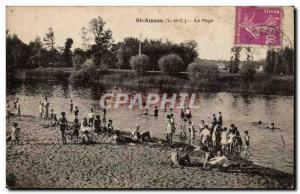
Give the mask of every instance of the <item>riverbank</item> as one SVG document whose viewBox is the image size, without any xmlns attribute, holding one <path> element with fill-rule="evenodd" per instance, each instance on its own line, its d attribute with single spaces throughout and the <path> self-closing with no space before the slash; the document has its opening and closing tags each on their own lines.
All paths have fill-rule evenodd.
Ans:
<svg viewBox="0 0 300 194">
<path fill-rule="evenodd" d="M 13 75 L 9 78 L 24 81 L 46 81 L 51 80 L 68 81 L 78 85 L 94 83 L 95 84 L 113 86 L 125 87 L 136 90 L 142 90 L 146 88 L 156 88 L 172 90 L 190 90 L 202 92 L 227 92 L 244 93 L 267 94 L 290 95 L 294 95 L 294 76 L 287 76 L 281 77 L 262 74 L 257 74 L 254 80 L 250 81 L 246 81 L 235 74 L 229 74 L 223 73 L 207 76 L 197 80 L 191 81 L 186 73 L 181 73 L 174 77 L 164 75 L 159 72 L 150 72 L 145 76 L 138 76 L 131 70 L 93 70 L 90 72 L 86 71 L 76 72 L 71 68 L 40 68 L 31 70 L 17 69 Z"/>
<path fill-rule="evenodd" d="M 97 135 L 97 144 L 93 146 L 87 146 L 76 144 L 63 145 L 60 140 L 60 134 L 58 130 L 43 127 L 47 122 L 31 116 L 12 117 L 11 122 L 18 122 L 21 129 L 20 138 L 20 144 L 12 146 L 7 143 L 6 166 L 9 186 L 12 188 L 144 188 L 164 188 L 168 189 L 179 188 L 196 188 L 200 189 L 211 188 L 236 188 L 269 189 L 287 189 L 294 188 L 294 179 L 292 175 L 249 163 L 245 164 L 240 168 L 238 164 L 227 172 L 222 172 L 216 169 L 204 170 L 201 168 L 203 161 L 203 155 L 199 153 L 195 153 L 191 155 L 192 166 L 180 168 L 173 168 L 168 164 L 162 164 L 172 149 L 169 147 L 160 145 L 159 143 L 116 145 L 109 142 L 109 138 L 104 135 Z M 9 135 L 9 127 L 7 127 L 7 135 Z M 67 134 L 67 141 L 69 141 L 70 136 Z"/>
</svg>

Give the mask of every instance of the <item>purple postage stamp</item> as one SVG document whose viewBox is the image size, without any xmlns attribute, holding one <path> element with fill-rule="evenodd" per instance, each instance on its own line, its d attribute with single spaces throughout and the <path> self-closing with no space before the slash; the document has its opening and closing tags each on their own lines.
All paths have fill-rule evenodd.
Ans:
<svg viewBox="0 0 300 194">
<path fill-rule="evenodd" d="M 236 7 L 236 12 L 235 35 L 235 44 L 258 45 L 277 46 L 281 46 L 281 25 L 282 9 L 277 7 Z"/>
</svg>

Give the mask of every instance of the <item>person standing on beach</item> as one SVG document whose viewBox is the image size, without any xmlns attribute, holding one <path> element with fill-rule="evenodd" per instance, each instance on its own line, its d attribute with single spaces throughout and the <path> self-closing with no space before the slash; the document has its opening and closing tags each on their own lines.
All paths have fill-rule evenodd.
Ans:
<svg viewBox="0 0 300 194">
<path fill-rule="evenodd" d="M 218 121 L 217 121 L 222 127 L 223 121 L 222 114 L 223 113 L 219 112 Z"/>
<path fill-rule="evenodd" d="M 73 132 L 72 136 L 71 137 L 71 141 L 73 141 L 73 136 L 75 136 L 77 141 L 76 140 L 77 144 L 79 140 L 79 136 L 80 124 L 78 119 L 74 119 L 74 122 L 73 127 L 72 125 L 74 131 Z"/>
<path fill-rule="evenodd" d="M 43 118 L 43 106 L 44 106 L 41 100 L 39 100 L 39 118 Z"/>
<path fill-rule="evenodd" d="M 186 116 L 184 111 L 185 110 L 181 109 L 181 119 L 184 120 Z"/>
<path fill-rule="evenodd" d="M 195 138 L 195 134 L 196 130 L 194 128 L 193 124 L 191 120 L 189 120 L 188 130 L 189 132 L 189 143 L 191 146 L 194 142 Z"/>
<path fill-rule="evenodd" d="M 228 142 L 227 129 L 228 128 L 224 127 L 221 134 L 221 148 L 223 152 L 226 150 Z"/>
<path fill-rule="evenodd" d="M 205 125 L 204 128 L 200 133 L 200 137 L 199 137 L 202 144 L 202 146 L 206 146 L 207 147 L 209 146 L 210 136 L 210 132 L 208 128 L 208 125 Z"/>
<path fill-rule="evenodd" d="M 15 98 L 17 99 L 14 101 L 14 109 L 17 109 L 17 103 L 19 102 L 19 98 Z"/>
<path fill-rule="evenodd" d="M 94 122 L 95 114 L 93 109 L 90 109 L 90 113 L 88 114 L 89 122 L 89 126 L 93 126 Z"/>
<path fill-rule="evenodd" d="M 107 125 L 107 130 L 109 134 L 113 134 L 115 131 L 115 130 L 112 124 L 112 120 L 110 118 Z"/>
<path fill-rule="evenodd" d="M 100 115 L 96 115 L 96 118 L 94 122 L 94 128 L 95 132 L 100 133 L 102 132 L 101 127 L 101 120 Z"/>
<path fill-rule="evenodd" d="M 61 117 L 58 122 L 58 124 L 60 127 L 61 134 L 62 136 L 62 140 L 63 144 L 64 144 L 68 143 L 66 142 L 65 133 L 66 129 L 67 131 L 68 126 L 68 122 L 65 116 L 65 112 L 61 112 Z"/>
<path fill-rule="evenodd" d="M 13 123 L 13 125 L 11 129 L 11 145 L 16 144 L 19 140 L 19 130 L 21 129 L 17 128 L 18 124 L 17 123 Z"/>
<path fill-rule="evenodd" d="M 21 114 L 21 106 L 19 100 L 16 105 L 17 107 L 17 115 L 20 116 Z"/>
<path fill-rule="evenodd" d="M 158 117 L 158 107 L 156 105 L 154 111 L 154 116 L 157 117 Z"/>
<path fill-rule="evenodd" d="M 250 137 L 248 133 L 248 131 L 244 131 L 245 135 L 244 139 L 245 143 L 244 149 L 245 151 L 245 158 L 249 158 L 250 154 L 249 150 L 250 142 Z"/>
<path fill-rule="evenodd" d="M 183 138 L 183 137 L 186 138 L 187 136 L 186 131 L 187 131 L 189 126 L 188 125 L 187 119 L 185 118 L 184 117 L 183 122 L 181 125 L 181 130 L 180 137 Z M 183 135 L 185 136 L 182 136 Z"/>
<path fill-rule="evenodd" d="M 192 115 L 192 114 L 191 110 L 188 106 L 185 113 L 186 118 L 189 120 L 191 119 Z"/>
<path fill-rule="evenodd" d="M 74 112 L 73 111 L 73 102 L 74 101 L 70 100 L 70 113 Z"/>
<path fill-rule="evenodd" d="M 216 114 L 213 114 L 212 125 L 213 130 L 217 124 L 217 119 L 215 115 Z"/>
<path fill-rule="evenodd" d="M 79 111 L 78 106 L 75 106 L 74 115 L 75 115 L 75 119 L 78 119 Z"/>
<path fill-rule="evenodd" d="M 172 144 L 172 126 L 171 117 L 168 113 L 167 118 L 167 122 L 166 133 L 167 135 L 166 134 L 166 139 L 169 144 Z"/>
<path fill-rule="evenodd" d="M 46 96 L 44 100 L 44 107 L 45 107 L 44 111 L 45 109 L 44 113 L 44 117 L 46 120 L 49 116 L 49 110 L 50 102 L 49 104 L 48 100 Z"/>
</svg>

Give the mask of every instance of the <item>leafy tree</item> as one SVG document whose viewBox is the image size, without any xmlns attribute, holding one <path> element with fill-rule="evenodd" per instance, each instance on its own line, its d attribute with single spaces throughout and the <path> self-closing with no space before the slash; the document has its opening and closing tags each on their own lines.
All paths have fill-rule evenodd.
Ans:
<svg viewBox="0 0 300 194">
<path fill-rule="evenodd" d="M 45 35 L 44 39 L 45 45 L 49 51 L 50 50 L 53 51 L 54 49 L 55 41 L 54 32 L 51 26 L 50 28 L 49 26 L 48 31 Z"/>
<path fill-rule="evenodd" d="M 89 23 L 89 28 L 90 32 L 94 35 L 95 44 L 93 45 L 92 46 L 92 50 L 95 60 L 96 65 L 103 65 L 105 56 L 106 55 L 108 54 L 113 42 L 112 35 L 112 31 L 109 29 L 106 30 L 104 29 L 106 22 L 100 17 L 92 19 Z"/>
<path fill-rule="evenodd" d="M 150 62 L 149 57 L 143 54 L 140 55 L 132 56 L 130 60 L 130 64 L 133 69 L 135 70 L 138 75 L 145 75 L 147 72 L 149 68 L 149 64 Z"/>
<path fill-rule="evenodd" d="M 239 69 L 240 59 L 240 55 L 241 47 L 237 46 L 236 46 L 232 48 L 231 51 L 233 54 L 233 58 L 232 56 L 231 62 L 230 73 L 234 73 L 234 74 L 238 73 Z"/>
<path fill-rule="evenodd" d="M 178 74 L 183 64 L 183 61 L 180 56 L 179 56 L 175 54 L 170 54 L 168 55 L 163 56 L 158 60 L 160 70 L 164 73 L 169 75 L 173 75 Z"/>
<path fill-rule="evenodd" d="M 19 68 L 28 68 L 27 63 L 26 63 L 30 55 L 30 51 L 29 47 L 18 38 L 17 35 L 10 35 L 8 31 L 6 33 L 6 56 L 7 70 L 9 71 L 10 69 Z"/>
<path fill-rule="evenodd" d="M 67 38 L 65 44 L 62 55 L 64 64 L 67 66 L 71 66 L 72 64 L 72 53 L 71 48 L 73 43 L 73 39 L 69 38 Z"/>
</svg>

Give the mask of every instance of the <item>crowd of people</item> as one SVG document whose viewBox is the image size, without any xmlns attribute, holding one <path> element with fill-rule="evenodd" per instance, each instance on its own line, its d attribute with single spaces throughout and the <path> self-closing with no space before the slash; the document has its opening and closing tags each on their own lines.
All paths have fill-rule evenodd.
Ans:
<svg viewBox="0 0 300 194">
<path fill-rule="evenodd" d="M 236 125 L 232 124 L 227 128 L 223 123 L 223 117 L 220 111 L 217 116 L 213 113 L 211 122 L 206 123 L 203 119 L 197 128 L 192 121 L 192 111 L 188 106 L 180 111 L 181 124 L 176 123 L 172 107 L 168 111 L 165 106 L 164 110 L 167 114 L 166 118 L 167 122 L 166 129 L 166 143 L 172 145 L 173 143 L 173 137 L 177 129 L 179 129 L 178 133 L 181 141 L 187 141 L 187 145 L 198 147 L 206 153 L 206 159 L 204 163 L 204 167 L 208 164 L 221 164 L 226 167 L 228 163 L 226 155 L 240 153 L 244 150 L 245 158 L 249 158 L 250 154 L 249 150 L 250 142 L 250 138 L 248 130 L 244 131 L 244 136 L 242 139 L 241 134 Z M 71 143 L 94 144 L 96 143 L 95 133 L 107 133 L 117 143 L 131 142 L 133 143 L 151 140 L 150 131 L 140 132 L 140 125 L 137 125 L 130 135 L 124 135 L 118 130 L 113 127 L 113 121 L 106 118 L 106 109 L 104 108 L 97 114 L 92 107 L 86 117 L 79 121 L 79 116 L 80 110 L 70 99 L 69 110 L 70 114 L 74 114 L 74 120 L 71 122 L 67 121 L 66 112 L 61 112 L 59 119 L 51 106 L 46 96 L 44 99 L 39 101 L 39 118 L 48 120 L 49 122 L 47 127 L 58 128 L 61 133 L 61 140 L 63 144 L 67 144 L 66 131 L 71 131 L 72 135 L 70 137 Z M 181 164 L 190 164 L 189 150 L 181 147 L 176 147 L 167 159 L 171 159 L 173 164 L 177 166 Z M 7 138 L 14 144 L 18 142 L 20 130 L 17 123 L 13 123 L 11 135 Z M 21 108 L 18 97 L 14 102 L 14 107 L 17 115 L 21 115 Z M 153 112 L 154 117 L 158 117 L 159 111 L 156 105 Z M 146 108 L 141 115 L 149 115 L 148 108 Z M 9 111 L 9 102 L 7 102 L 7 109 Z M 11 113 L 7 110 L 7 114 L 10 115 Z M 271 127 L 274 127 L 274 123 Z"/>
</svg>

